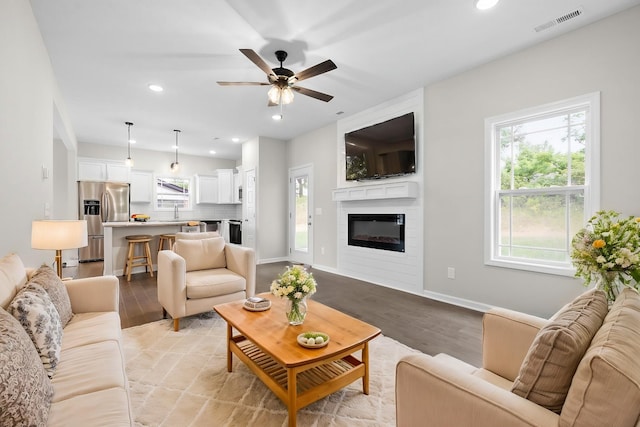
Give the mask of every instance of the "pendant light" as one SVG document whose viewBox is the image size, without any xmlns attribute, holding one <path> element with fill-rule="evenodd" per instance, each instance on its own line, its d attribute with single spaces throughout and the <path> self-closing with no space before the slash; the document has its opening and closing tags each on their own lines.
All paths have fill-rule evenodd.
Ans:
<svg viewBox="0 0 640 427">
<path fill-rule="evenodd" d="M 130 129 L 133 124 L 132 122 L 124 122 L 127 126 L 127 135 L 128 133 L 127 140 L 128 154 L 124 164 L 128 167 L 132 167 L 134 164 L 133 160 L 131 157 L 131 142 L 132 144 Z"/>
<path fill-rule="evenodd" d="M 180 167 L 179 165 L 178 158 L 178 135 L 181 131 L 182 130 L 174 129 L 176 141 L 175 144 L 175 162 L 171 163 L 170 167 L 172 172 L 178 172 Z"/>
</svg>

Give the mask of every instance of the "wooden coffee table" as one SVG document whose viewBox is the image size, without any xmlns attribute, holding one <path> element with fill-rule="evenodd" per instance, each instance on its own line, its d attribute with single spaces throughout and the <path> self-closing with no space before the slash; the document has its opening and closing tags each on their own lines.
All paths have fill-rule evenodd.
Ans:
<svg viewBox="0 0 640 427">
<path fill-rule="evenodd" d="M 233 353 L 248 366 L 269 389 L 285 403 L 288 409 L 289 426 L 295 426 L 297 410 L 319 400 L 361 378 L 364 394 L 369 394 L 369 367 L 368 342 L 381 333 L 380 329 L 312 300 L 308 300 L 308 312 L 303 325 L 289 326 L 285 313 L 286 300 L 277 298 L 268 292 L 259 295 L 272 301 L 271 309 L 261 312 L 253 312 L 243 309 L 243 300 L 214 306 L 215 311 L 227 322 L 227 369 L 231 373 Z M 297 343 L 297 335 L 310 331 L 322 332 L 329 335 L 330 341 L 325 347 L 313 349 L 304 348 Z M 360 360 L 353 354 L 358 351 L 362 351 Z M 240 333 L 234 336 L 234 329 Z"/>
</svg>

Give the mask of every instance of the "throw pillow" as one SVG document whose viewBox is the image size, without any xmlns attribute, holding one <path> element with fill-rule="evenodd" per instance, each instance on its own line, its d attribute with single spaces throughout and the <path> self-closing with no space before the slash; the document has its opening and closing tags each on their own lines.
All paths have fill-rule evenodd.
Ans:
<svg viewBox="0 0 640 427">
<path fill-rule="evenodd" d="M 59 314 L 62 327 L 64 328 L 72 318 L 73 314 L 69 297 L 66 287 L 55 271 L 49 266 L 43 265 L 37 270 L 31 278 L 30 282 L 37 283 L 45 289 L 52 302 Z"/>
<path fill-rule="evenodd" d="M 15 254 L 11 254 L 3 257 L 0 261 L 0 306 L 6 307 L 16 294 L 27 282 L 26 270 L 19 256 Z"/>
<path fill-rule="evenodd" d="M 595 289 L 586 292 L 564 307 L 550 319 L 549 323 L 538 332 L 525 358 L 512 388 L 512 392 L 552 411 L 560 413 L 565 400 L 575 372 L 593 337 L 601 326 L 604 319 L 608 312 L 608 304 L 604 292 Z"/>
<path fill-rule="evenodd" d="M 590 346 L 580 363 L 575 374 L 557 426 L 565 427 L 576 426 L 602 426 L 635 427 L 640 416 L 640 366 L 637 361 L 640 350 L 640 296 L 635 289 L 624 289 L 616 299 L 602 326 L 595 335 Z"/>
<path fill-rule="evenodd" d="M 62 337 L 62 328 L 59 315 L 47 293 L 41 286 L 35 283 L 28 283 L 26 287 L 21 290 L 10 304 L 8 310 L 20 323 L 26 331 L 36 348 L 47 374 L 52 377 L 60 357 Z"/>
<path fill-rule="evenodd" d="M 185 259 L 187 271 L 192 271 L 219 268 L 225 268 L 226 264 L 225 251 L 224 253 L 225 243 L 224 238 L 220 237 L 215 237 L 196 240 L 189 240 L 177 239 L 174 245 L 174 251 L 179 255 Z"/>
<path fill-rule="evenodd" d="M 54 391 L 31 340 L 24 329 L 16 319 L 0 307 L 0 426 L 41 426 L 46 425 L 52 398 Z"/>
</svg>

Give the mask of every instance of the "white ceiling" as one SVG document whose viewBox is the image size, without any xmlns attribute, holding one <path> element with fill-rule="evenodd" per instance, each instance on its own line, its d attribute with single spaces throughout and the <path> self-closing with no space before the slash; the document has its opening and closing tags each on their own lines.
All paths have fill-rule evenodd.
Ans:
<svg viewBox="0 0 640 427">
<path fill-rule="evenodd" d="M 240 137 L 240 142 L 259 136 L 287 140 L 421 87 L 640 4 L 640 0 L 503 0 L 492 10 L 478 11 L 473 0 L 296 0 L 100 0 L 30 0 L 50 57 L 55 74 L 78 141 L 121 146 L 126 154 L 126 121 L 133 122 L 132 137 L 138 141 L 131 150 L 141 149 L 172 151 L 175 139 L 174 129 L 180 129 L 180 153 L 207 156 L 239 159 L 241 146 L 230 141 L 232 137 Z M 255 50 L 270 66 L 277 67 L 274 51 L 284 49 L 290 54 L 283 66 L 297 72 L 331 58 L 339 68 L 301 82 L 300 86 L 334 95 L 334 99 L 327 103 L 296 93 L 293 103 L 284 108 L 284 120 L 277 122 L 270 118 L 279 107 L 267 107 L 267 86 L 218 86 L 216 81 L 267 81 L 264 73 L 238 50 L 243 47 Z M 537 33 L 534 28 L 582 7 L 582 15 Z M 164 93 L 154 93 L 146 88 L 151 82 L 164 86 Z"/>
</svg>

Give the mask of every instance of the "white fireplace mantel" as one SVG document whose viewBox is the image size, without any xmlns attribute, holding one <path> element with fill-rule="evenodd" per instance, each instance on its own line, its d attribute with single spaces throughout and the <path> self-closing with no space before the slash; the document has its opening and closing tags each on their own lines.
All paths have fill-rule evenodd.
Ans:
<svg viewBox="0 0 640 427">
<path fill-rule="evenodd" d="M 363 200 L 369 200 L 392 199 L 401 198 L 416 199 L 418 196 L 418 183 L 414 181 L 398 181 L 394 182 L 384 183 L 369 185 L 362 185 L 351 187 L 339 188 L 332 191 L 332 201 L 344 202 Z"/>
</svg>

